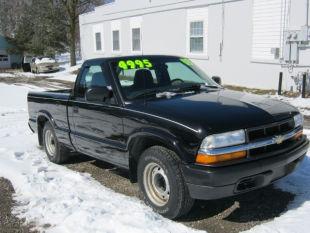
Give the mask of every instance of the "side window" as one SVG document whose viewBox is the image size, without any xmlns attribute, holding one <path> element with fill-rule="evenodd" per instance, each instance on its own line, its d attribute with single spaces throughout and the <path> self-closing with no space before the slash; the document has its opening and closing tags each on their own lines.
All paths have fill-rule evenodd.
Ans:
<svg viewBox="0 0 310 233">
<path fill-rule="evenodd" d="M 94 88 L 98 88 L 102 87 L 109 86 L 106 79 L 103 74 L 101 67 L 102 66 L 95 65 L 97 66 L 91 66 L 86 68 L 82 71 L 82 75 L 78 84 L 76 88 L 76 97 L 81 98 L 85 98 L 85 95 L 88 90 Z"/>
</svg>

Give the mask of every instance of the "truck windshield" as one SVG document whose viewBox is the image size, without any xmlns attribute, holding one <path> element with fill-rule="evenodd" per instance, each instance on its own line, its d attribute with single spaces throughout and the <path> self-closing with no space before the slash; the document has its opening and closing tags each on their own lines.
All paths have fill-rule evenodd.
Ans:
<svg viewBox="0 0 310 233">
<path fill-rule="evenodd" d="M 115 59 L 111 64 L 112 69 L 120 84 L 124 97 L 129 100 L 138 98 L 144 95 L 147 95 L 165 92 L 187 92 L 192 90 L 196 90 L 203 86 L 216 88 L 220 87 L 202 71 L 190 60 L 186 58 L 170 57 L 147 57 L 135 57 Z"/>
</svg>

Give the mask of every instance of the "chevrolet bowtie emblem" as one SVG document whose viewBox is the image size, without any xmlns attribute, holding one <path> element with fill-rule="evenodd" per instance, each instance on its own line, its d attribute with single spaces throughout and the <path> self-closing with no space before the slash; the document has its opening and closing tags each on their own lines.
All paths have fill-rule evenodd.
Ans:
<svg viewBox="0 0 310 233">
<path fill-rule="evenodd" d="M 284 137 L 280 135 L 281 136 L 276 136 L 275 135 L 274 140 L 276 144 L 280 144 L 283 143 L 284 139 Z"/>
</svg>

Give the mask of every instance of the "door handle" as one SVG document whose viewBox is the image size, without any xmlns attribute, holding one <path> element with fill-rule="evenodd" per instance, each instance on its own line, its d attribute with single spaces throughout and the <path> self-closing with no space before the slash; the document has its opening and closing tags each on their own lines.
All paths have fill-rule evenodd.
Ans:
<svg viewBox="0 0 310 233">
<path fill-rule="evenodd" d="M 73 111 L 74 113 L 78 113 L 79 111 L 79 107 L 77 106 L 73 106 Z"/>
</svg>

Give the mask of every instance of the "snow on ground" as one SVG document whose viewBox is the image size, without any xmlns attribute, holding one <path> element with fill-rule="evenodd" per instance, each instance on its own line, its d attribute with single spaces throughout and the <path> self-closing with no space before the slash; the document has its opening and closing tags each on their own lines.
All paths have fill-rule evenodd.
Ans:
<svg viewBox="0 0 310 233">
<path fill-rule="evenodd" d="M 61 65 L 60 66 L 61 70 L 58 72 L 49 74 L 47 74 L 53 78 L 50 79 L 62 80 L 66 81 L 75 82 L 76 78 L 76 76 L 78 75 L 71 73 L 76 71 L 81 68 L 82 62 L 83 61 L 78 61 L 78 64 L 75 66 L 71 67 L 69 63 L 64 63 Z"/>
<path fill-rule="evenodd" d="M 12 71 L 1 73 L 0 71 L 0 78 L 8 78 L 12 77 L 17 78 L 17 77 L 28 78 L 34 78 L 40 75 L 34 74 L 33 74 L 30 72 L 24 72 L 13 70 Z M 41 74 L 40 76 L 42 76 Z"/>
<path fill-rule="evenodd" d="M 25 218 L 28 223 L 33 222 L 40 231 L 51 232 L 107 232 L 111 233 L 116 232 L 136 233 L 143 232 L 149 233 L 154 232 L 162 233 L 169 232 L 187 233 L 196 231 L 188 228 L 183 225 L 166 219 L 155 213 L 151 209 L 135 198 L 131 198 L 117 193 L 101 185 L 87 174 L 78 173 L 57 165 L 48 162 L 44 152 L 37 148 L 37 137 L 30 132 L 27 125 L 28 116 L 26 103 L 27 87 L 11 86 L 0 84 L 0 176 L 11 181 L 16 192 L 14 199 L 20 204 L 14 209 L 14 213 L 20 218 Z"/>
<path fill-rule="evenodd" d="M 282 96 L 274 95 L 276 96 L 269 96 L 267 97 L 275 98 L 282 101 L 286 102 L 298 108 L 302 113 L 304 115 L 310 116 L 310 99 L 308 98 L 303 98 L 299 97 L 295 98 L 291 98 Z"/>
</svg>

